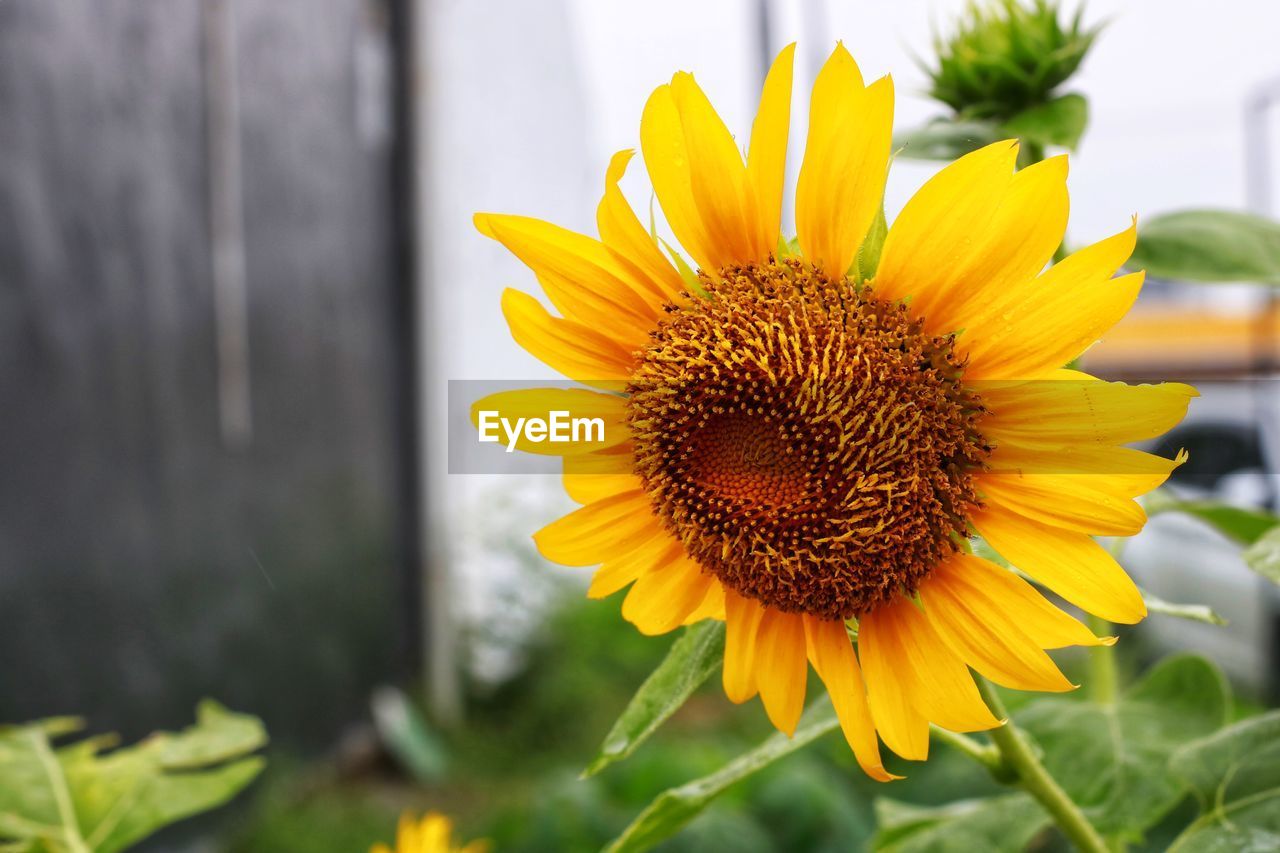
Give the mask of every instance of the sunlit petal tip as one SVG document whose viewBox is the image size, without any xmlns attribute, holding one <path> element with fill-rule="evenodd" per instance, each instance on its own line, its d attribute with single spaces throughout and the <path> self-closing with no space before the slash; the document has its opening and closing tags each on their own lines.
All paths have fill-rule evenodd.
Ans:
<svg viewBox="0 0 1280 853">
<path fill-rule="evenodd" d="M 702 90 L 697 82 L 693 73 L 688 71 L 677 71 L 672 77 L 669 85 L 673 95 L 679 104 L 682 98 L 694 93 L 702 94 Z"/>
<path fill-rule="evenodd" d="M 491 223 L 491 218 L 493 214 L 482 212 L 478 212 L 473 215 L 473 223 L 477 230 L 483 235 L 492 239 L 496 239 Z"/>
<path fill-rule="evenodd" d="M 798 241 L 803 257 L 835 278 L 843 277 L 856 257 L 861 244 L 880 209 L 891 150 L 894 97 L 891 83 L 886 77 L 865 88 L 861 75 L 851 57 L 843 61 L 838 50 L 821 70 L 814 84 L 810 105 L 810 122 L 795 194 L 795 212 Z"/>
<path fill-rule="evenodd" d="M 621 149 L 613 154 L 606 171 L 606 186 L 610 186 L 617 183 L 622 177 L 627 167 L 635 154 L 635 149 Z"/>
<path fill-rule="evenodd" d="M 789 141 L 795 46 L 794 42 L 782 50 L 774 61 L 765 79 L 751 132 L 747 155 L 747 169 L 758 207 L 758 227 L 762 236 L 772 247 L 779 241 L 787 152 Z"/>
<path fill-rule="evenodd" d="M 861 77 L 860 69 L 854 57 L 844 44 L 843 40 L 837 40 L 836 44 L 828 58 L 824 64 L 824 68 L 828 65 L 834 63 L 851 66 L 856 73 Z"/>
<path fill-rule="evenodd" d="M 1065 181 L 1069 173 L 1069 160 L 1067 154 L 1061 154 L 1047 158 L 1039 164 L 1039 168 L 1052 172 L 1059 175 L 1061 179 Z"/>
<path fill-rule="evenodd" d="M 808 670 L 804 621 L 802 616 L 768 608 L 762 618 L 756 642 L 755 663 L 757 685 L 768 717 L 777 729 L 789 737 L 793 736 L 803 710 Z"/>
</svg>

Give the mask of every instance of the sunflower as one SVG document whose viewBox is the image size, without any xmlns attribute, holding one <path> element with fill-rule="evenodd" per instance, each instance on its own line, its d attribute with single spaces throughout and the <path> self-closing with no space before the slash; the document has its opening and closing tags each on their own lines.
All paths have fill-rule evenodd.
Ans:
<svg viewBox="0 0 1280 853">
<path fill-rule="evenodd" d="M 451 839 L 452 831 L 452 821 L 446 816 L 436 812 L 430 812 L 419 820 L 406 813 L 401 817 L 398 828 L 395 851 L 380 843 L 376 844 L 370 849 L 370 853 L 486 853 L 489 848 L 487 842 L 474 841 L 462 846 L 454 846 Z"/>
<path fill-rule="evenodd" d="M 1135 247 L 1134 225 L 1045 269 L 1062 239 L 1067 222 L 1066 159 L 1057 156 L 1016 171 L 1017 142 L 996 143 L 958 159 L 922 186 L 884 234 L 882 200 L 890 152 L 894 89 L 888 76 L 867 85 L 851 55 L 839 44 L 816 78 L 795 202 L 796 242 L 780 239 L 794 45 L 782 51 L 767 77 L 745 155 L 691 75 L 680 72 L 647 99 L 640 126 L 642 157 L 667 223 L 697 270 L 643 226 L 617 186 L 633 152 L 618 152 L 608 168 L 595 239 L 531 218 L 478 213 L 475 224 L 532 268 L 558 315 L 527 293 L 507 289 L 501 304 L 515 341 L 585 388 L 519 390 L 495 395 L 474 406 L 520 415 L 562 409 L 603 419 L 605 440 L 558 444 L 522 442 L 523 450 L 563 455 L 565 489 L 582 507 L 534 535 L 543 556 L 567 566 L 598 566 L 587 594 L 598 599 L 628 587 L 622 615 L 648 635 L 708 618 L 726 622 L 723 685 L 738 704 L 758 694 L 773 725 L 793 734 L 804 704 L 809 665 L 825 684 L 853 753 L 866 774 L 887 781 L 879 742 L 907 760 L 927 758 L 930 724 L 965 733 L 1000 726 L 981 698 L 969 668 L 1007 687 L 1047 692 L 1073 688 L 1044 650 L 1109 643 L 1045 598 L 1022 574 L 1106 621 L 1135 623 L 1146 615 L 1139 590 L 1092 535 L 1131 536 L 1146 522 L 1136 497 L 1160 485 L 1178 463 L 1122 446 L 1159 435 L 1180 421 L 1195 390 L 1182 384 L 1128 386 L 1063 368 L 1125 314 L 1138 294 L 1142 273 L 1114 276 Z M 973 553 L 978 535 L 1021 574 Z"/>
</svg>

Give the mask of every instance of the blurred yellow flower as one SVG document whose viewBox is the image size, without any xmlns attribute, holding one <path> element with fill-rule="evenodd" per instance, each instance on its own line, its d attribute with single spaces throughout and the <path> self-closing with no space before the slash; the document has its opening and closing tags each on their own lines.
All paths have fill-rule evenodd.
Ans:
<svg viewBox="0 0 1280 853">
<path fill-rule="evenodd" d="M 370 849 L 370 853 L 486 853 L 490 849 L 486 841 L 474 841 L 462 846 L 454 846 L 451 840 L 452 830 L 452 822 L 448 817 L 436 812 L 430 812 L 419 820 L 415 819 L 408 813 L 402 815 L 398 828 L 396 846 L 394 850 L 381 843 L 376 844 Z"/>
<path fill-rule="evenodd" d="M 727 622 L 723 688 L 735 703 L 758 695 L 776 728 L 793 733 L 802 712 L 810 663 L 827 687 L 852 751 L 869 776 L 888 781 L 878 741 L 907 759 L 927 758 L 930 722 L 962 733 L 1000 726 L 980 697 L 968 667 L 1008 687 L 1056 692 L 1072 688 L 1044 650 L 1105 643 L 1012 571 L 972 554 L 967 540 L 976 533 L 1023 572 L 1083 609 L 1115 622 L 1136 623 L 1146 612 L 1139 590 L 1090 534 L 1131 535 L 1146 523 L 1135 497 L 1160 485 L 1178 463 L 1121 446 L 1165 432 L 1182 418 L 1195 389 L 1179 384 L 1129 386 L 1062 369 L 1127 312 L 1142 284 L 1141 272 L 1113 277 L 1134 249 L 1134 227 L 1078 251 L 1046 271 L 1067 223 L 1066 158 L 1057 156 L 1015 172 L 1017 142 L 991 144 L 947 166 L 916 193 L 887 231 L 880 216 L 890 150 L 894 89 L 888 76 L 867 85 L 851 54 L 838 45 L 814 82 L 806 147 L 795 194 L 796 246 L 780 236 L 794 51 L 781 53 L 767 77 L 745 155 L 691 75 L 679 72 L 648 99 L 639 128 L 644 161 L 666 221 L 698 269 L 696 276 L 643 226 L 617 187 L 633 152 L 613 157 L 598 210 L 599 240 L 531 218 L 478 213 L 475 224 L 532 268 L 559 317 L 529 294 L 507 289 L 501 303 L 515 341 L 567 377 L 601 389 L 507 391 L 478 402 L 473 411 L 589 411 L 610 425 L 605 442 L 520 444 L 521 449 L 564 455 L 566 490 L 583 507 L 535 534 L 541 554 L 562 565 L 599 565 L 588 595 L 603 598 L 631 584 L 621 612 L 645 634 L 658 634 L 709 617 Z"/>
</svg>

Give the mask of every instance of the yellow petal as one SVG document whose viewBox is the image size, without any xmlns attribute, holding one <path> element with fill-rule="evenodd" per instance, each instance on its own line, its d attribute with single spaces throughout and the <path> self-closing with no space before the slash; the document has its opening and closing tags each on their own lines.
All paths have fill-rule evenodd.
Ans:
<svg viewBox="0 0 1280 853">
<path fill-rule="evenodd" d="M 1067 159 L 1064 154 L 1033 164 L 1014 174 L 1003 200 L 986 228 L 974 235 L 974 246 L 965 263 L 944 273 L 946 284 L 929 289 L 928 298 L 912 306 L 927 317 L 926 326 L 937 334 L 965 329 L 958 348 L 963 356 L 967 340 L 980 336 L 985 318 L 993 316 L 1027 292 L 1036 290 L 1035 279 L 1050 261 L 1062 240 L 1068 220 Z"/>
<path fill-rule="evenodd" d="M 1128 230 L 1077 251 L 1025 286 L 1007 288 L 1007 298 L 995 304 L 984 316 L 972 319 L 958 346 L 970 359 L 966 379 L 1032 378 L 1068 363 L 1095 342 L 1129 310 L 1140 291 L 1144 275 L 1138 273 L 1112 278 L 1131 253 L 1136 242 L 1136 220 Z"/>
<path fill-rule="evenodd" d="M 1129 536 L 1138 533 L 1146 523 L 1146 512 L 1131 497 L 1117 494 L 1108 488 L 1110 484 L 1105 474 L 1091 475 L 1024 474 L 987 471 L 975 477 L 975 484 L 985 502 L 1003 507 L 1018 514 L 1046 524 L 1091 535 Z M 1123 480 L 1115 484 L 1123 487 Z"/>
<path fill-rule="evenodd" d="M 731 701 L 739 704 L 752 698 L 757 693 L 756 665 L 757 635 L 765 610 L 758 602 L 744 597 L 730 589 L 725 589 L 726 637 L 723 671 L 723 683 L 726 695 Z"/>
<path fill-rule="evenodd" d="M 1063 530 L 1033 521 L 996 505 L 989 505 L 970 518 L 974 528 L 1004 557 L 1018 568 L 1076 606 L 1110 621 L 1129 624 L 1139 622 L 1146 614 L 1145 605 L 1137 588 L 1112 557 L 1096 542 L 1085 534 Z"/>
<path fill-rule="evenodd" d="M 1179 452 L 1175 458 L 1169 459 L 1127 447 L 1087 445 L 1046 448 L 1025 447 L 1012 442 L 1006 442 L 993 449 L 986 461 L 986 468 L 992 472 L 1030 474 L 1054 474 L 1091 482 L 1112 494 L 1133 497 L 1142 495 L 1162 485 L 1174 469 L 1187 460 L 1186 451 Z"/>
<path fill-rule="evenodd" d="M 535 272 L 552 301 L 566 317 L 601 330 L 630 349 L 643 347 L 659 315 L 654 299 L 647 300 L 629 281 L 629 273 L 605 245 L 596 240 L 543 221 L 527 217 L 480 213 L 473 217 L 478 230 L 500 242 Z"/>
<path fill-rule="evenodd" d="M 912 703 L 895 646 L 897 639 L 891 626 L 874 618 L 873 614 L 866 614 L 859 621 L 858 650 L 866 680 L 868 703 L 875 726 L 886 746 L 901 757 L 911 760 L 924 760 L 928 758 L 929 738 L 929 721 Z"/>
<path fill-rule="evenodd" d="M 1064 371 L 1053 376 L 1066 377 L 1024 382 L 983 382 L 974 386 L 989 414 L 981 421 L 980 430 L 996 447 L 1008 441 L 1025 448 L 1058 448 L 1066 446 L 1115 445 L 1150 439 L 1162 434 L 1181 421 L 1191 399 L 1199 394 L 1191 386 L 1179 383 L 1164 383 L 1157 385 L 1127 385 L 1123 383 L 1097 381 L 1085 374 Z"/>
<path fill-rule="evenodd" d="M 1015 689 L 1055 692 L 1067 691 L 1074 687 L 1062 674 L 1054 662 L 1031 637 L 1005 603 L 1007 586 L 1002 575 L 1019 584 L 1027 585 L 1013 574 L 983 559 L 968 555 L 956 555 L 938 567 L 918 589 L 926 615 L 948 645 L 969 665 L 996 682 Z"/>
<path fill-rule="evenodd" d="M 428 814 L 423 818 L 419 832 L 418 848 L 423 851 L 445 851 L 449 851 L 452 831 L 452 821 L 447 817 L 441 814 L 433 812 Z"/>
<path fill-rule="evenodd" d="M 737 143 L 691 75 L 681 71 L 672 77 L 671 90 L 680 117 L 689 163 L 693 195 L 699 213 L 723 266 L 732 263 L 745 264 L 764 260 L 777 245 L 777 232 L 769 236 L 763 227 L 757 200 Z"/>
<path fill-rule="evenodd" d="M 964 571 L 952 570 L 949 575 L 952 586 L 965 590 L 978 589 L 983 600 L 993 602 L 992 606 L 1006 619 L 1029 637 L 1040 649 L 1053 649 L 1071 646 L 1094 646 L 1115 644 L 1115 637 L 1097 638 L 1085 625 L 1050 602 L 1031 585 L 1013 572 L 976 557 L 965 557 Z"/>
<path fill-rule="evenodd" d="M 689 625 L 707 619 L 712 619 L 724 621 L 726 617 L 725 606 L 725 591 L 723 585 L 717 580 L 713 579 L 709 586 L 706 594 L 699 606 L 685 618 L 684 624 Z"/>
<path fill-rule="evenodd" d="M 641 122 L 641 148 L 655 193 L 672 231 L 700 268 L 713 275 L 724 266 L 762 261 L 775 246 L 768 245 L 756 198 L 736 143 L 689 74 L 675 74 L 671 84 L 657 88 L 646 103 Z"/>
<path fill-rule="evenodd" d="M 470 414 L 472 423 L 481 433 L 480 438 L 508 446 L 511 440 L 507 430 L 517 433 L 515 448 L 520 451 L 543 455 L 567 456 L 614 447 L 631 439 L 625 397 L 575 388 L 535 388 L 512 390 L 490 394 L 472 404 Z M 546 429 L 534 431 L 531 437 L 523 426 L 533 419 L 542 419 Z M 554 436 L 568 440 L 553 441 Z M 504 427 L 500 419 L 508 421 Z"/>
<path fill-rule="evenodd" d="M 869 613 L 875 631 L 887 635 L 884 642 L 892 642 L 890 656 L 898 662 L 897 670 L 913 706 L 931 722 L 953 731 L 964 732 L 986 730 L 1002 724 L 991 713 L 982 699 L 964 662 L 945 642 L 916 604 L 904 597 Z"/>
<path fill-rule="evenodd" d="M 865 88 L 861 74 L 849 52 L 840 43 L 824 65 L 815 82 L 811 100 L 809 130 L 796 193 L 796 223 L 802 255 L 836 279 L 844 276 L 852 265 L 860 245 L 881 206 L 890 153 L 894 100 L 893 82 L 888 76 Z"/>
<path fill-rule="evenodd" d="M 612 339 L 577 322 L 552 316 L 533 296 L 508 288 L 502 295 L 502 309 L 514 340 L 531 354 L 565 376 L 590 385 L 611 389 L 621 388 L 636 362 L 633 355 Z"/>
<path fill-rule="evenodd" d="M 683 279 L 667 257 L 662 253 L 653 237 L 640 221 L 618 186 L 634 151 L 626 150 L 614 154 L 607 171 L 605 192 L 597 210 L 597 222 L 602 242 L 612 250 L 624 257 L 640 271 L 647 286 L 664 300 L 670 300 L 685 289 Z"/>
<path fill-rule="evenodd" d="M 1010 190 L 1017 151 L 1016 141 L 997 142 L 965 155 L 936 174 L 915 193 L 889 228 L 872 287 L 877 297 L 892 300 L 910 299 L 912 315 L 923 319 L 926 329 L 933 333 L 956 332 L 954 310 L 961 303 L 957 293 L 970 284 L 963 277 L 964 271 L 975 265 L 976 250 L 984 248 L 984 240 Z"/>
<path fill-rule="evenodd" d="M 666 633 L 681 625 L 689 614 L 699 606 L 705 597 L 713 578 L 701 570 L 700 566 L 688 557 L 682 555 L 665 566 L 640 576 L 635 582 L 623 603 L 621 614 L 644 634 L 653 636 Z"/>
<path fill-rule="evenodd" d="M 808 667 L 803 618 L 800 614 L 788 613 L 772 608 L 766 608 L 757 636 L 756 660 L 757 682 L 761 698 L 768 716 L 775 727 L 789 736 L 793 735 L 803 710 Z"/>
<path fill-rule="evenodd" d="M 397 839 L 397 849 L 402 850 L 412 850 L 420 846 L 420 831 L 418 822 L 410 812 L 406 811 L 401 814 L 398 822 Z"/>
<path fill-rule="evenodd" d="M 664 532 L 653 516 L 648 496 L 640 490 L 613 496 L 587 505 L 553 522 L 534 534 L 534 541 L 540 553 L 548 560 L 568 566 L 585 566 L 594 565 L 630 552 L 654 538 L 657 533 Z"/>
<path fill-rule="evenodd" d="M 643 483 L 634 473 L 634 444 L 629 440 L 602 451 L 571 455 L 567 455 L 562 459 L 564 487 L 571 499 L 580 504 L 587 504 L 625 492 L 642 489 Z"/>
<path fill-rule="evenodd" d="M 563 475 L 563 484 L 571 499 L 580 504 L 591 503 L 623 492 L 636 490 L 642 488 L 642 483 L 636 475 L 629 473 L 603 474 L 573 474 L 567 470 Z"/>
<path fill-rule="evenodd" d="M 677 239 L 700 268 L 711 271 L 720 269 L 720 254 L 703 221 L 694 198 L 692 179 L 681 117 L 669 84 L 656 89 L 645 104 L 641 121 L 641 145 L 643 157 L 654 191 L 668 223 Z"/>
<path fill-rule="evenodd" d="M 808 657 L 827 689 L 841 725 L 842 731 L 860 766 L 867 775 L 878 781 L 886 782 L 899 777 L 887 772 L 882 763 L 875 727 L 873 722 L 860 667 L 843 621 L 823 619 L 807 614 L 804 621 Z"/>
<path fill-rule="evenodd" d="M 758 203 L 760 220 L 767 236 L 771 234 L 775 244 L 781 229 L 781 216 L 785 177 L 786 155 L 788 142 L 795 44 L 793 43 L 783 49 L 775 60 L 766 78 L 757 114 L 753 125 L 747 159 L 748 174 Z"/>
<path fill-rule="evenodd" d="M 676 539 L 664 534 L 655 517 L 653 524 L 653 536 L 627 553 L 608 557 L 600 568 L 595 572 L 587 592 L 589 598 L 600 599 L 611 595 L 646 574 L 656 571 L 681 559 L 684 555 L 683 547 Z"/>
</svg>

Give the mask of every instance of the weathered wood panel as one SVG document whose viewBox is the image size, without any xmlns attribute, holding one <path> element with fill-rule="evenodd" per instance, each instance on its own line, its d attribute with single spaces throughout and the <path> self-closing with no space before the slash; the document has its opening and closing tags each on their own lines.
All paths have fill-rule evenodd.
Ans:
<svg viewBox="0 0 1280 853">
<path fill-rule="evenodd" d="M 389 147 L 377 124 L 391 97 L 377 66 L 386 40 L 385 9 L 364 0 L 231 0 L 236 13 L 252 431 L 247 447 L 227 446 L 220 431 L 210 240 L 204 18 L 199 0 L 8 0 L 0 4 L 0 658 L 0 720 L 78 711 L 96 725 L 134 733 L 183 722 L 203 694 L 266 716 L 276 738 L 316 742 L 362 711 L 367 689 L 395 669 L 403 643 L 396 562 L 398 455 L 396 446 Z"/>
</svg>

